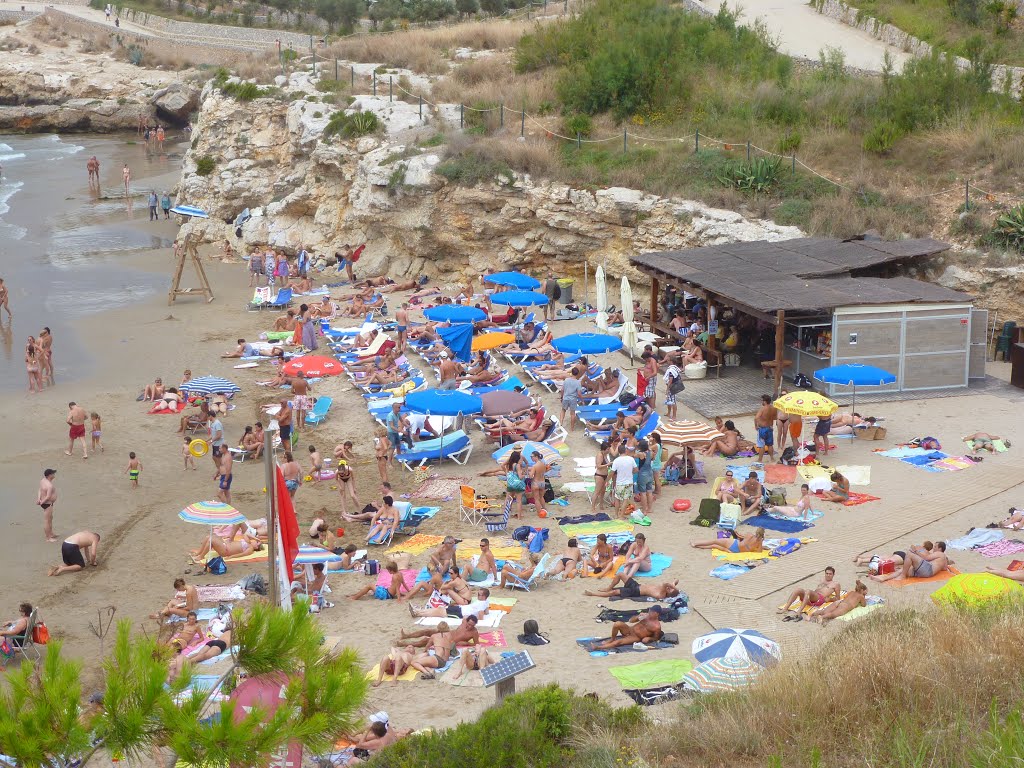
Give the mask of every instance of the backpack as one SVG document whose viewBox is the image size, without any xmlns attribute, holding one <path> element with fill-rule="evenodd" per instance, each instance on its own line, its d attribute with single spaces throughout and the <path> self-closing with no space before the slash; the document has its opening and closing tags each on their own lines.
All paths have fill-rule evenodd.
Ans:
<svg viewBox="0 0 1024 768">
<path fill-rule="evenodd" d="M 624 406 L 628 406 L 635 400 L 635 394 L 624 392 L 618 396 L 618 400 L 619 404 Z"/>
<path fill-rule="evenodd" d="M 212 558 L 204 565 L 204 573 L 209 573 L 215 575 L 224 575 L 227 571 L 227 566 L 222 556 L 217 556 Z"/>
<path fill-rule="evenodd" d="M 794 386 L 804 389 L 808 389 L 812 388 L 812 382 L 805 374 L 801 373 L 797 373 L 794 378 Z"/>
<path fill-rule="evenodd" d="M 675 375 L 670 378 L 668 389 L 669 394 L 674 395 L 686 389 L 681 375 Z"/>
<path fill-rule="evenodd" d="M 44 645 L 48 643 L 50 638 L 50 633 L 44 622 L 38 619 L 33 628 L 33 633 L 32 642 L 39 645 Z"/>
<path fill-rule="evenodd" d="M 553 300 L 556 301 L 560 300 L 562 295 L 560 286 L 556 283 L 553 294 Z"/>
<path fill-rule="evenodd" d="M 263 574 L 250 574 L 240 581 L 240 585 L 243 590 L 254 592 L 261 595 L 267 595 L 267 584 Z"/>
<path fill-rule="evenodd" d="M 532 530 L 531 526 L 519 526 L 512 533 L 512 537 L 514 540 L 523 542 L 527 541 Z"/>
<path fill-rule="evenodd" d="M 791 447 L 786 447 L 780 456 L 780 463 L 787 465 L 796 465 L 797 463 L 795 450 Z"/>
<path fill-rule="evenodd" d="M 365 571 L 366 575 L 378 575 L 380 570 L 380 562 L 376 560 L 367 560 L 365 566 Z"/>
<path fill-rule="evenodd" d="M 555 497 L 555 493 L 551 483 L 549 479 L 545 478 L 545 489 L 543 495 L 543 499 L 545 502 L 549 502 L 553 501 Z"/>
</svg>

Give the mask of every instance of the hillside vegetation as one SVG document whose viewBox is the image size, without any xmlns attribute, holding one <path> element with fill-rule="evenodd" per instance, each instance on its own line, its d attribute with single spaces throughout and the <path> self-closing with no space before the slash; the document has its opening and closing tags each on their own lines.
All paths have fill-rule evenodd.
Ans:
<svg viewBox="0 0 1024 768">
<path fill-rule="evenodd" d="M 840 630 L 811 657 L 789 656 L 745 691 L 641 708 L 614 709 L 603 702 L 552 686 L 531 689 L 486 712 L 480 720 L 445 731 L 411 737 L 375 757 L 370 764 L 379 768 L 416 768 L 451 764 L 466 768 L 557 768 L 680 767 L 687 766 L 860 768 L 1010 768 L 1024 762 L 1024 724 L 1020 711 L 1024 671 L 1024 605 L 1016 602 L 979 610 L 880 610 Z"/>
</svg>

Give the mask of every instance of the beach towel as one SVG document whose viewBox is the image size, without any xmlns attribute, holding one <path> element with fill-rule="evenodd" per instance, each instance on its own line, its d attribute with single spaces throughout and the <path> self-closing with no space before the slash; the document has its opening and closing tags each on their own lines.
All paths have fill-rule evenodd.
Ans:
<svg viewBox="0 0 1024 768">
<path fill-rule="evenodd" d="M 836 467 L 836 471 L 838 471 L 848 479 L 851 485 L 870 485 L 871 467 L 866 465 L 841 465 Z"/>
<path fill-rule="evenodd" d="M 634 534 L 630 531 L 623 531 L 621 532 L 604 534 L 609 545 L 616 549 L 625 543 L 631 543 L 634 539 Z M 591 549 L 597 545 L 597 534 L 577 535 L 578 545 L 583 549 Z"/>
<path fill-rule="evenodd" d="M 483 632 L 479 632 L 479 640 L 478 645 L 491 648 L 507 648 L 508 646 L 503 631 L 498 629 Z M 469 643 L 459 643 L 457 647 L 462 648 L 470 647 Z"/>
<path fill-rule="evenodd" d="M 975 462 L 966 456 L 950 456 L 949 458 L 934 462 L 930 465 L 934 468 L 946 471 L 960 471 L 975 466 Z"/>
<path fill-rule="evenodd" d="M 500 611 L 508 614 L 519 600 L 513 597 L 498 597 L 490 596 L 489 601 L 490 611 Z"/>
<path fill-rule="evenodd" d="M 952 540 L 946 541 L 947 549 L 967 550 L 1001 541 L 1005 539 L 1005 535 L 1004 531 L 998 529 L 980 528 L 974 528 L 962 537 Z"/>
<path fill-rule="evenodd" d="M 263 563 L 268 561 L 268 552 L 265 545 L 261 550 L 257 551 L 253 550 L 246 555 L 233 556 L 224 558 L 225 562 L 230 564 L 253 563 Z"/>
<path fill-rule="evenodd" d="M 780 464 L 769 464 L 765 466 L 763 483 L 768 485 L 787 484 L 795 484 L 797 477 L 797 467 Z"/>
<path fill-rule="evenodd" d="M 913 446 L 898 446 L 892 449 L 875 451 L 880 455 L 892 458 L 896 458 L 900 459 L 908 457 L 917 457 L 929 454 L 932 450 Z"/>
<path fill-rule="evenodd" d="M 733 579 L 740 575 L 747 573 L 752 568 L 742 565 L 733 563 L 729 563 L 717 567 L 710 571 L 709 575 L 713 577 L 728 581 Z"/>
<path fill-rule="evenodd" d="M 403 551 L 412 554 L 421 554 L 431 549 L 435 549 L 443 543 L 445 537 L 425 534 L 415 534 L 400 544 L 392 547 L 384 552 L 390 554 Z"/>
<path fill-rule="evenodd" d="M 399 570 L 403 582 L 407 589 L 411 589 L 414 585 L 417 579 L 418 572 L 414 569 Z M 375 587 L 389 587 L 391 583 L 392 573 L 382 569 L 379 573 Z"/>
<path fill-rule="evenodd" d="M 777 517 L 764 514 L 760 514 L 746 519 L 743 522 L 748 525 L 786 533 L 793 533 L 802 531 L 814 526 L 809 522 L 804 522 L 798 519 Z"/>
<path fill-rule="evenodd" d="M 448 501 L 458 497 L 460 493 L 461 486 L 469 483 L 469 479 L 462 477 L 433 477 L 424 482 L 418 489 L 409 494 L 409 498 L 415 498 Z"/>
<path fill-rule="evenodd" d="M 420 673 L 411 667 L 398 677 L 398 681 L 407 682 L 417 680 Z M 365 674 L 365 679 L 369 681 L 376 681 L 380 671 L 380 664 L 378 663 L 370 670 Z M 384 679 L 390 682 L 393 678 L 387 675 Z"/>
<path fill-rule="evenodd" d="M 174 409 L 162 409 L 158 411 L 154 410 L 155 405 L 151 406 L 147 413 L 149 415 L 172 414 L 180 414 L 186 407 L 186 402 L 177 402 Z"/>
<path fill-rule="evenodd" d="M 596 535 L 602 533 L 609 534 L 623 532 L 633 532 L 634 524 L 626 520 L 606 520 L 587 523 L 560 525 L 560 529 L 566 536 L 571 538 L 586 535 Z"/>
<path fill-rule="evenodd" d="M 777 520 L 790 521 L 796 520 L 800 522 L 812 523 L 816 520 L 824 516 L 824 512 L 820 510 L 810 509 L 805 513 L 806 520 L 794 518 L 769 509 L 761 514 Z M 749 520 L 743 522 L 749 522 Z"/>
<path fill-rule="evenodd" d="M 758 561 L 766 561 L 774 558 L 770 549 L 764 549 L 758 552 L 743 552 L 735 553 L 716 550 L 709 550 L 716 559 L 730 563 L 738 563 Z"/>
<path fill-rule="evenodd" d="M 490 548 L 492 555 L 497 559 L 509 559 L 515 561 L 520 559 L 523 554 L 523 548 L 518 545 L 497 545 L 492 542 Z M 470 542 L 466 541 L 458 545 L 456 550 L 457 556 L 464 559 L 479 553 L 479 545 L 476 541 Z"/>
<path fill-rule="evenodd" d="M 200 602 L 219 602 L 245 599 L 245 592 L 238 584 L 233 585 L 205 585 L 196 587 L 198 598 Z"/>
<path fill-rule="evenodd" d="M 879 497 L 868 494 L 863 494 L 850 491 L 849 497 L 845 502 L 841 502 L 843 506 L 854 506 L 873 501 L 881 500 Z"/>
<path fill-rule="evenodd" d="M 555 518 L 559 526 L 579 525 L 588 523 L 605 522 L 611 520 L 610 515 L 603 513 L 590 514 L 562 517 Z"/>
<path fill-rule="evenodd" d="M 638 664 L 612 667 L 608 670 L 623 688 L 645 689 L 661 685 L 670 685 L 680 683 L 684 675 L 693 669 L 693 663 L 685 659 L 662 659 Z"/>
<path fill-rule="evenodd" d="M 492 629 L 498 627 L 503 616 L 506 615 L 503 611 L 488 611 L 480 620 L 477 625 L 478 630 L 486 628 Z M 417 619 L 415 623 L 420 626 L 430 627 L 434 627 L 443 622 L 450 623 L 456 621 L 450 617 L 422 617 Z"/>
<path fill-rule="evenodd" d="M 798 468 L 798 473 L 804 482 L 809 483 L 814 480 L 819 478 L 828 480 L 831 474 L 831 470 L 826 467 L 819 465 L 803 465 Z"/>
<path fill-rule="evenodd" d="M 610 567 L 606 568 L 601 572 L 596 574 L 592 571 L 588 572 L 585 578 L 614 578 L 621 566 L 625 561 L 625 556 L 615 556 Z M 582 570 L 580 574 L 582 577 Z"/>
<path fill-rule="evenodd" d="M 1024 552 L 1024 541 L 1018 540 L 1004 540 L 984 545 L 976 548 L 976 551 L 986 557 L 999 557 Z"/>
<path fill-rule="evenodd" d="M 596 486 L 593 481 L 585 482 L 581 482 L 568 482 L 561 485 L 560 490 L 561 494 L 582 493 L 592 493 L 596 490 Z"/>
<path fill-rule="evenodd" d="M 1007 452 L 1008 448 L 1002 439 L 992 440 L 992 445 L 997 453 Z M 974 447 L 974 440 L 968 440 L 964 443 L 973 451 Z"/>
<path fill-rule="evenodd" d="M 940 472 L 944 470 L 931 466 L 933 462 L 939 461 L 949 458 L 948 455 L 939 451 L 931 451 L 923 455 L 908 456 L 900 459 L 901 462 L 932 472 Z"/>
<path fill-rule="evenodd" d="M 824 608 L 833 605 L 837 600 L 830 600 L 820 605 L 814 606 L 809 605 L 802 610 L 802 614 L 809 615 L 819 608 Z M 796 598 L 793 602 L 788 605 L 783 604 L 778 606 L 779 610 L 795 611 L 800 605 L 802 601 Z M 840 599 L 844 598 L 849 592 L 845 590 L 841 592 Z"/>
<path fill-rule="evenodd" d="M 845 622 L 849 622 L 862 617 L 875 610 L 882 607 L 882 603 L 876 603 L 863 606 L 859 606 L 855 608 L 848 613 L 835 618 Z"/>
<path fill-rule="evenodd" d="M 755 472 L 759 481 L 763 484 L 765 481 L 765 470 L 759 465 L 753 464 L 749 465 L 731 464 L 727 464 L 724 470 L 733 472 L 734 477 L 740 485 L 747 480 L 751 471 Z"/>
<path fill-rule="evenodd" d="M 884 583 L 893 587 L 898 588 L 913 584 L 944 582 L 961 572 L 953 566 L 949 566 L 947 570 L 944 570 L 932 576 L 924 578 L 916 577 L 912 577 L 905 579 L 893 580 L 889 580 Z"/>
<path fill-rule="evenodd" d="M 217 616 L 220 611 L 220 607 L 216 608 L 196 608 L 196 613 L 198 621 L 209 621 Z M 185 622 L 185 617 L 172 615 L 166 618 L 167 623 Z M 234 606 L 227 604 L 224 607 L 229 610 Z"/>
<path fill-rule="evenodd" d="M 636 578 L 656 577 L 661 575 L 672 563 L 672 557 L 661 553 L 652 553 L 651 558 L 651 569 L 648 571 L 638 571 L 635 575 Z"/>
<path fill-rule="evenodd" d="M 593 644 L 607 640 L 609 637 L 590 637 L 588 638 L 577 638 L 576 644 L 590 655 L 595 656 L 602 656 L 621 653 L 638 653 L 647 652 L 653 650 L 662 650 L 675 647 L 675 645 L 663 641 L 659 641 L 653 644 L 649 644 L 645 650 L 635 649 L 630 645 L 604 650 L 591 649 Z"/>
</svg>

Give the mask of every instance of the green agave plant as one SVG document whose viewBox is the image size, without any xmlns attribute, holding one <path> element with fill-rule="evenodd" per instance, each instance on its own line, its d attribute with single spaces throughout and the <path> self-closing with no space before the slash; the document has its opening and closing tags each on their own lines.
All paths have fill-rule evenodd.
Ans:
<svg viewBox="0 0 1024 768">
<path fill-rule="evenodd" d="M 718 177 L 723 184 L 742 190 L 760 194 L 768 191 L 776 183 L 781 165 L 781 158 L 766 158 L 762 157 L 748 162 L 736 162 L 727 167 L 723 174 Z"/>
<path fill-rule="evenodd" d="M 995 223 L 992 234 L 995 239 L 1019 251 L 1024 251 L 1024 204 L 1014 208 L 999 216 Z"/>
</svg>

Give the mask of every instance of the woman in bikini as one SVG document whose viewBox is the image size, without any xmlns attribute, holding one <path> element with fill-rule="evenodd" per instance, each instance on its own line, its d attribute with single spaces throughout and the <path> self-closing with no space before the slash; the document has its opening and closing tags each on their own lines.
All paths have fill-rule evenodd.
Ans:
<svg viewBox="0 0 1024 768">
<path fill-rule="evenodd" d="M 561 574 L 565 578 L 573 578 L 576 574 L 577 567 L 582 558 L 582 554 L 579 548 L 577 538 L 570 538 L 567 544 L 567 548 L 562 554 L 557 562 L 548 574 L 553 577 Z"/>
<path fill-rule="evenodd" d="M 443 584 L 440 589 L 441 594 L 449 596 L 454 604 L 461 605 L 468 605 L 473 599 L 473 593 L 472 589 L 462 576 L 454 563 L 449 570 L 449 581 Z"/>
<path fill-rule="evenodd" d="M 715 439 L 705 448 L 700 452 L 706 456 L 710 456 L 717 452 L 721 452 L 724 456 L 730 456 L 736 454 L 739 448 L 740 433 L 736 429 L 733 420 L 726 420 L 723 425 L 723 430 L 724 437 Z"/>
<path fill-rule="evenodd" d="M 692 548 L 718 550 L 732 553 L 749 552 L 762 552 L 765 533 L 764 528 L 758 528 L 753 532 L 741 537 L 734 533 L 732 541 L 725 539 L 717 539 L 712 541 L 698 542 L 691 543 Z"/>
<path fill-rule="evenodd" d="M 341 459 L 338 463 L 335 479 L 338 484 L 339 493 L 341 498 L 341 507 L 343 516 L 347 514 L 347 497 L 351 499 L 356 510 L 359 510 L 359 502 L 355 492 L 354 470 L 347 460 Z"/>
<path fill-rule="evenodd" d="M 216 657 L 228 650 L 231 646 L 231 629 L 226 623 L 218 619 L 212 619 L 208 625 L 207 634 L 212 637 L 199 650 L 188 657 L 181 654 L 174 657 L 169 665 L 168 682 L 172 681 L 179 676 L 185 663 L 197 664 Z"/>
<path fill-rule="evenodd" d="M 25 360 L 29 391 L 30 393 L 42 391 L 43 385 L 41 373 L 41 365 L 38 352 L 34 344 L 29 343 L 26 348 L 26 353 Z"/>
<path fill-rule="evenodd" d="M 784 506 L 768 505 L 765 510 L 771 514 L 798 518 L 806 520 L 808 514 L 811 510 L 812 498 L 808 484 L 801 484 L 801 497 L 794 506 Z"/>
<path fill-rule="evenodd" d="M 252 553 L 263 549 L 263 543 L 257 538 L 244 533 L 240 540 L 225 541 L 219 536 L 212 534 L 204 538 L 201 545 L 192 555 L 192 563 L 201 565 L 205 556 L 212 550 L 222 557 L 246 556 Z"/>
<path fill-rule="evenodd" d="M 509 577 L 514 576 L 523 581 L 527 581 L 533 574 L 541 558 L 541 554 L 532 552 L 529 555 L 529 565 L 522 566 L 515 562 L 509 560 L 504 563 L 500 572 L 500 587 L 504 588 Z"/>
<path fill-rule="evenodd" d="M 609 441 L 603 441 L 600 445 L 595 461 L 595 488 L 591 504 L 592 510 L 605 510 L 605 496 L 609 471 L 611 463 L 611 459 L 609 455 L 610 445 Z"/>
<path fill-rule="evenodd" d="M 740 497 L 738 488 L 734 478 L 732 471 L 726 471 L 725 476 L 719 486 L 716 497 L 721 503 L 736 503 Z"/>
<path fill-rule="evenodd" d="M 393 498 L 386 495 L 383 499 L 383 505 L 370 522 L 370 529 L 366 539 L 367 544 L 377 544 L 386 542 L 397 528 L 399 520 L 399 512 L 393 505 Z"/>
<path fill-rule="evenodd" d="M 159 399 L 155 400 L 151 410 L 154 413 L 165 411 L 172 411 L 177 412 L 179 404 L 184 402 L 184 398 L 180 394 L 177 388 L 169 387 L 162 395 Z"/>
<path fill-rule="evenodd" d="M 832 484 L 832 489 L 822 493 L 822 498 L 828 501 L 840 503 L 844 503 L 850 499 L 850 481 L 838 471 L 834 471 L 830 477 Z"/>
</svg>

